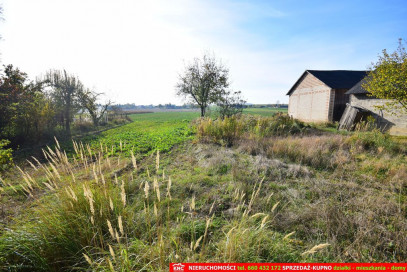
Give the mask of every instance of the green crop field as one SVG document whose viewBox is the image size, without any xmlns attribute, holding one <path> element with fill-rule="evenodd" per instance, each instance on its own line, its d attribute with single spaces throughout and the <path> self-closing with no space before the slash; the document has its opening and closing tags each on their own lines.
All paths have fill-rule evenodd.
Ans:
<svg viewBox="0 0 407 272">
<path fill-rule="evenodd" d="M 280 112 L 287 113 L 289 109 L 285 108 L 247 108 L 245 109 L 244 109 L 243 113 L 248 114 L 258 115 L 265 116 L 272 116 L 277 113 Z"/>
<path fill-rule="evenodd" d="M 119 151 L 128 154 L 132 151 L 136 154 L 148 154 L 153 151 L 158 150 L 166 152 L 174 145 L 192 137 L 194 133 L 189 121 L 198 117 L 200 113 L 194 112 L 155 112 L 157 113 L 137 114 L 129 115 L 133 122 L 120 127 L 108 130 L 98 134 L 85 137 L 81 141 L 88 144 L 93 148 L 99 148 L 101 145 L 109 150 L 109 155 L 113 155 Z"/>
<path fill-rule="evenodd" d="M 129 115 L 133 122 L 123 126 L 105 131 L 98 134 L 87 136 L 81 139 L 83 143 L 88 144 L 95 149 L 101 146 L 108 149 L 109 155 L 113 155 L 117 152 L 122 152 L 128 155 L 132 151 L 140 156 L 146 155 L 158 149 L 159 150 L 165 152 L 169 151 L 173 146 L 193 137 L 194 132 L 190 122 L 192 120 L 199 117 L 199 112 L 154 112 L 156 113 L 137 114 Z M 251 108 L 243 110 L 245 114 L 249 114 L 265 116 L 271 116 L 278 112 L 286 112 L 286 109 L 262 108 Z"/>
</svg>

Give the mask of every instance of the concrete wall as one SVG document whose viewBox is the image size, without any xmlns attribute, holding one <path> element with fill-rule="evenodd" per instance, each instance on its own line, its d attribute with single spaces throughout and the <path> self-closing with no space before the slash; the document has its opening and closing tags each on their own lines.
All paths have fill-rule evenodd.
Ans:
<svg viewBox="0 0 407 272">
<path fill-rule="evenodd" d="M 384 128 L 389 131 L 390 134 L 395 135 L 407 135 L 407 114 L 391 114 L 391 112 L 379 110 L 373 106 L 378 105 L 382 105 L 387 101 L 385 100 L 368 97 L 367 95 L 350 95 L 350 105 L 355 106 L 361 107 L 367 109 L 371 111 L 375 114 L 375 117 L 378 122 L 380 127 Z"/>
<path fill-rule="evenodd" d="M 291 94 L 289 98 L 289 103 L 288 114 L 294 118 L 304 121 L 311 122 L 324 122 L 332 120 L 333 112 L 333 101 L 335 94 L 332 90 L 321 81 L 312 75 L 308 73 L 298 85 Z"/>
</svg>

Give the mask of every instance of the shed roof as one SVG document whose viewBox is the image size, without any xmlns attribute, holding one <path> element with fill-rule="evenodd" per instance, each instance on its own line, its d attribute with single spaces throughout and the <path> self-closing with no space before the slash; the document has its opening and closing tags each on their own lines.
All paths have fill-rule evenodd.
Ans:
<svg viewBox="0 0 407 272">
<path fill-rule="evenodd" d="M 362 85 L 364 82 L 364 80 L 362 80 L 360 81 L 344 94 L 368 94 L 369 92 L 365 90 L 362 86 Z"/>
<path fill-rule="evenodd" d="M 320 80 L 329 87 L 335 89 L 349 89 L 351 88 L 365 77 L 368 71 L 341 70 L 306 70 L 302 75 L 291 88 L 286 95 L 290 95 L 295 88 L 308 73 L 311 74 Z"/>
</svg>

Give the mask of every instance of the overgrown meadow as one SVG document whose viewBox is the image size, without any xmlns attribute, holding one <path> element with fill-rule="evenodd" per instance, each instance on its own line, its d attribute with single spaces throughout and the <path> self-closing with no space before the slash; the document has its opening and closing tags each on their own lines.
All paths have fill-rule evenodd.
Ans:
<svg viewBox="0 0 407 272">
<path fill-rule="evenodd" d="M 134 115 L 132 123 L 69 143 L 58 143 L 44 150 L 41 158 L 28 157 L 26 163 L 1 175 L 0 270 L 9 271 L 168 271 L 170 262 L 403 262 L 407 257 L 407 168 L 405 140 L 392 138 L 375 131 L 341 134 L 293 120 L 282 114 L 271 116 L 247 115 L 237 118 L 195 120 L 197 114 L 193 112 Z"/>
</svg>

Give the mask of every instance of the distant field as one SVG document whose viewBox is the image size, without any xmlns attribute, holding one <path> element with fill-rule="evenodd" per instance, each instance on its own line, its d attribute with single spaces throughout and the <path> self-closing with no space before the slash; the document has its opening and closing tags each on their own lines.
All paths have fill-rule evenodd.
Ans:
<svg viewBox="0 0 407 272">
<path fill-rule="evenodd" d="M 282 112 L 287 113 L 288 109 L 286 108 L 247 108 L 245 109 L 244 109 L 243 113 L 248 114 L 258 115 L 265 116 L 272 116 L 276 113 L 278 112 Z"/>
<path fill-rule="evenodd" d="M 99 148 L 101 144 L 109 150 L 109 154 L 113 155 L 118 151 L 122 151 L 128 154 L 132 150 L 137 154 L 146 154 L 157 149 L 161 151 L 168 151 L 172 146 L 192 137 L 193 131 L 190 125 L 190 121 L 198 117 L 200 113 L 194 112 L 158 112 L 154 113 L 136 114 L 129 116 L 133 121 L 132 123 L 116 128 L 105 131 L 99 134 L 85 137 L 80 141 L 90 144 L 92 148 Z"/>
</svg>

